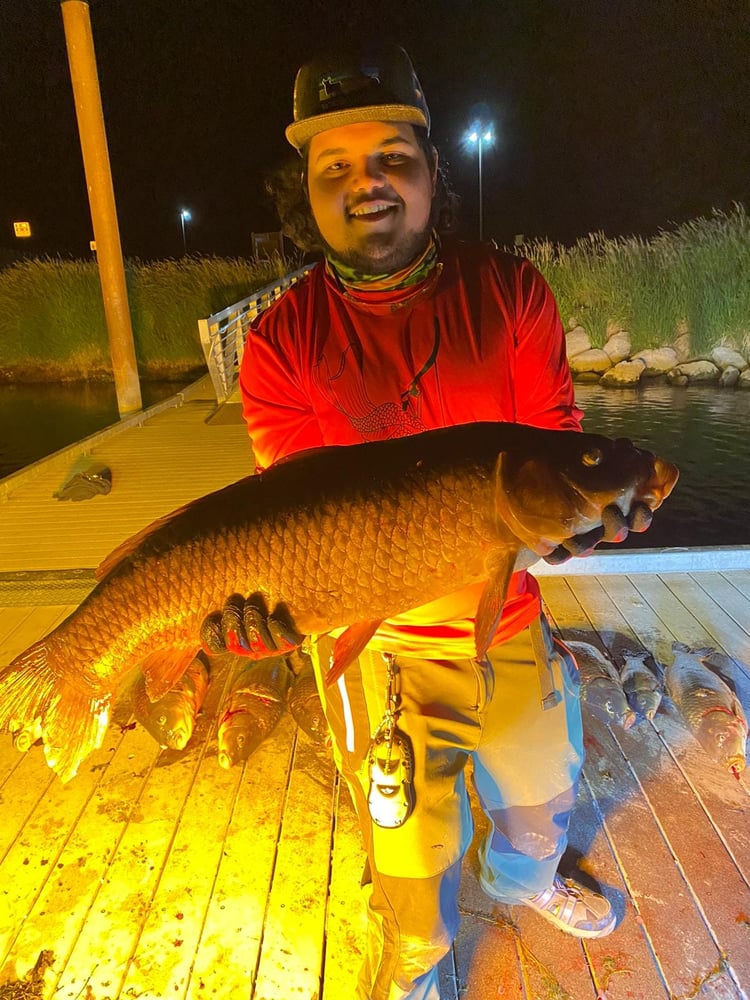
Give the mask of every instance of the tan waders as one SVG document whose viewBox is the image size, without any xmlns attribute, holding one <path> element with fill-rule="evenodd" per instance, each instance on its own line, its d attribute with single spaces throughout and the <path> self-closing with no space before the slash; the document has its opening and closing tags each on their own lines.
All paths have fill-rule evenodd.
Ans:
<svg viewBox="0 0 750 1000">
<path fill-rule="evenodd" d="M 356 996 L 362 1000 L 439 1000 L 436 965 L 450 947 L 458 927 L 457 895 L 462 858 L 472 838 L 473 825 L 465 783 L 465 765 L 471 757 L 475 789 L 492 826 L 480 849 L 480 880 L 487 894 L 503 902 L 517 902 L 551 886 L 564 846 L 583 756 L 581 720 L 575 664 L 566 648 L 554 639 L 543 616 L 512 639 L 491 650 L 486 661 L 421 660 L 367 650 L 334 687 L 325 690 L 319 679 L 327 667 L 332 641 L 321 639 L 313 657 L 334 745 L 337 766 L 348 783 L 359 818 L 372 881 L 369 887 L 367 951 Z M 398 736 L 390 756 L 373 736 L 383 731 L 387 692 L 391 692 Z M 399 782 L 414 782 L 400 798 Z"/>
</svg>

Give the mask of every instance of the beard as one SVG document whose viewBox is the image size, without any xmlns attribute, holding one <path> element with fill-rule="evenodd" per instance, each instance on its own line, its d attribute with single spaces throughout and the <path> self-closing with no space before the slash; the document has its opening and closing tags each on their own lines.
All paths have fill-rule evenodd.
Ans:
<svg viewBox="0 0 750 1000">
<path fill-rule="evenodd" d="M 395 243 L 393 235 L 378 233 L 372 234 L 354 246 L 335 249 L 320 237 L 325 254 L 335 262 L 339 261 L 360 275 L 382 275 L 395 273 L 405 268 L 419 257 L 426 250 L 432 235 L 432 226 L 428 224 L 423 230 L 412 232 L 398 238 Z"/>
<path fill-rule="evenodd" d="M 391 233 L 373 233 L 357 240 L 356 244 L 334 247 L 324 239 L 313 217 L 323 251 L 330 260 L 343 264 L 358 274 L 367 275 L 378 275 L 393 274 L 402 270 L 418 258 L 427 248 L 432 237 L 433 225 L 432 211 L 424 228 L 396 236 Z M 395 195 L 385 192 L 383 196 L 395 201 Z M 371 200 L 373 195 L 363 200 Z"/>
</svg>

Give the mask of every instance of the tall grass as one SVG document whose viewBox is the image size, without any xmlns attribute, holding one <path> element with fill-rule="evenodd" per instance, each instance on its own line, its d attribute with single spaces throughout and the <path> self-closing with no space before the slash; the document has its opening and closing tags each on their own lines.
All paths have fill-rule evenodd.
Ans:
<svg viewBox="0 0 750 1000">
<path fill-rule="evenodd" d="M 603 346 L 612 323 L 630 332 L 633 351 L 672 344 L 679 330 L 687 329 L 693 356 L 705 355 L 716 345 L 728 345 L 750 355 L 750 219 L 740 204 L 727 213 L 719 211 L 660 233 L 652 239 L 606 237 L 603 233 L 590 234 L 569 247 L 538 239 L 512 249 L 531 259 L 545 275 L 557 298 L 564 321 L 583 325 L 595 346 Z M 82 378 L 108 376 L 112 370 L 96 262 L 46 259 L 24 261 L 0 272 L 0 376 Z M 297 261 L 188 257 L 154 263 L 128 262 L 126 276 L 139 369 L 147 376 L 165 378 L 203 368 L 196 321 L 244 297 L 299 265 Z"/>
<path fill-rule="evenodd" d="M 697 219 L 666 231 L 647 241 L 636 237 L 607 239 L 602 233 L 591 234 L 568 248 L 545 240 L 533 241 L 513 249 L 532 260 L 544 274 L 558 300 L 563 320 L 582 324 L 595 347 L 604 345 L 609 324 L 615 323 L 630 332 L 633 351 L 672 344 L 680 328 L 687 328 L 693 356 L 705 355 L 716 345 L 731 345 L 747 354 L 750 350 L 750 221 L 743 206 L 737 204 L 729 213 L 714 211 L 710 217 Z"/>
<path fill-rule="evenodd" d="M 20 262 L 0 273 L 0 372 L 30 378 L 84 379 L 110 376 L 111 365 L 98 268 L 94 261 L 66 260 L 47 258 Z M 207 257 L 187 257 L 147 264 L 136 260 L 126 263 L 126 276 L 136 352 L 140 371 L 147 376 L 163 378 L 199 370 L 204 364 L 196 321 L 248 295 L 298 266 L 281 260 L 250 260 Z"/>
</svg>

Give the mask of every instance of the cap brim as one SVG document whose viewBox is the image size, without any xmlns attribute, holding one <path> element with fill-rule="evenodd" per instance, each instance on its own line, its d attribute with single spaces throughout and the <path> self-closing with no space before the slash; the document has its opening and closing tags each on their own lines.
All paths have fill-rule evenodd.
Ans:
<svg viewBox="0 0 750 1000">
<path fill-rule="evenodd" d="M 315 116 L 289 125 L 285 131 L 285 135 L 290 144 L 300 151 L 313 136 L 325 131 L 348 125 L 374 121 L 383 122 L 403 122 L 427 128 L 429 127 L 426 117 L 419 108 L 409 105 L 388 104 L 344 109 Z"/>
</svg>

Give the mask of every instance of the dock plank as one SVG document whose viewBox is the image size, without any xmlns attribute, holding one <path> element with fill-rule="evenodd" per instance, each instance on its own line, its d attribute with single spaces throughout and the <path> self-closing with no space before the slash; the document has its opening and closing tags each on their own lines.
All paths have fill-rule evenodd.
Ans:
<svg viewBox="0 0 750 1000">
<path fill-rule="evenodd" d="M 23 901 L 23 922 L 12 945 L 14 960 L 24 968 L 34 961 L 43 947 L 55 953 L 55 970 L 62 970 L 85 927 L 97 925 L 98 916 L 93 908 L 110 863 L 131 815 L 136 812 L 143 776 L 133 771 L 134 761 L 151 766 L 158 750 L 149 736 L 142 740 L 142 734 L 129 734 L 133 739 L 122 738 L 115 749 L 108 739 L 100 750 L 93 753 L 77 777 L 64 786 L 55 777 L 27 828 L 31 844 L 43 850 L 47 859 L 44 876 L 38 874 L 32 885 L 26 882 L 27 897 Z M 92 958 L 92 964 L 103 964 L 100 953 Z M 31 875 L 36 858 L 31 856 Z M 13 883 L 21 883 L 16 875 Z"/>
<path fill-rule="evenodd" d="M 666 584 L 688 611 L 701 621 L 715 642 L 731 655 L 741 660 L 750 660 L 750 634 L 728 610 L 721 600 L 721 595 L 715 601 L 705 588 L 700 586 L 692 575 L 682 574 L 665 577 Z M 737 616 L 741 621 L 743 614 L 738 610 Z M 736 606 L 741 602 L 731 602 Z"/>
<path fill-rule="evenodd" d="M 570 996 L 584 1000 L 595 997 L 591 973 L 580 940 L 563 934 L 539 916 L 523 906 L 508 907 L 487 897 L 481 889 L 478 879 L 478 847 L 489 823 L 481 812 L 473 789 L 471 795 L 476 831 L 463 866 L 459 902 L 460 912 L 468 914 L 477 939 L 474 943 L 465 929 L 456 950 L 458 973 L 458 997 L 474 975 L 472 967 L 464 964 L 473 953 L 473 947 L 482 948 L 488 942 L 487 926 L 492 924 L 507 929 L 515 942 L 515 948 L 508 948 L 511 939 L 505 934 L 503 949 L 493 954 L 483 953 L 482 968 L 489 981 L 507 984 L 512 995 L 527 992 L 529 996 Z"/>
<path fill-rule="evenodd" d="M 319 754 L 314 746 L 299 739 L 296 743 L 292 771 L 279 844 L 277 865 L 268 899 L 265 930 L 253 996 L 255 1000 L 277 1000 L 281 997 L 314 1000 L 320 995 L 323 972 L 322 962 L 325 920 L 330 873 L 335 793 L 333 757 Z"/>
<path fill-rule="evenodd" d="M 364 958 L 365 948 L 366 918 L 365 890 L 359 891 L 365 857 L 357 818 L 348 790 L 340 778 L 337 782 L 335 809 L 335 826 L 326 929 L 326 951 L 322 1000 L 336 1000 L 353 994 L 353 983 Z"/>
<path fill-rule="evenodd" d="M 510 924 L 497 920 L 492 920 L 469 913 L 463 916 L 455 942 L 456 964 L 460 972 L 453 996 L 475 1000 L 494 1000 L 498 997 L 532 1000 L 534 995 L 528 992 L 525 986 L 519 956 L 520 940 L 517 932 Z M 444 992 L 446 998 L 450 995 Z"/>
<path fill-rule="evenodd" d="M 203 924 L 186 994 L 187 1000 L 200 1000 L 207 997 L 251 997 L 264 933 L 268 897 L 274 876 L 281 826 L 293 759 L 295 729 L 288 715 L 282 719 L 272 737 L 263 744 L 243 767 L 224 840 L 218 870 Z"/>
<path fill-rule="evenodd" d="M 586 778 L 603 814 L 609 836 L 615 847 L 630 895 L 652 950 L 671 992 L 677 996 L 693 994 L 698 985 L 710 979 L 717 979 L 722 956 L 706 926 L 692 893 L 684 878 L 680 863 L 664 839 L 658 819 L 628 764 L 617 751 L 612 735 L 602 723 L 592 717 L 589 721 L 590 739 L 601 750 L 597 756 L 607 756 L 607 771 L 587 766 Z"/>
<path fill-rule="evenodd" d="M 735 956 L 736 974 L 744 978 L 748 973 L 742 956 L 745 931 L 732 915 L 725 913 L 721 898 L 724 885 L 738 904 L 741 913 L 749 900 L 748 887 L 709 819 L 649 725 L 645 723 L 630 732 L 614 727 L 609 734 L 617 745 L 647 803 L 662 838 L 678 865 L 698 914 L 703 920 L 715 950 L 702 941 L 704 970 L 695 974 L 694 983 L 712 982 L 712 988 L 726 979 L 725 988 L 735 988 L 725 971 L 717 967 L 727 953 Z M 611 635 L 613 624 L 618 635 L 629 628 L 600 580 L 582 578 L 570 584 L 594 627 Z M 706 913 L 717 914 L 713 920 L 706 917 Z M 713 859 L 710 867 L 706 863 L 706 857 Z M 599 724 L 600 734 L 606 728 Z"/>
<path fill-rule="evenodd" d="M 583 941 L 583 947 L 597 994 L 609 1000 L 657 1000 L 667 995 L 667 987 L 643 929 L 619 864 L 615 846 L 610 840 L 605 820 L 599 804 L 593 795 L 585 771 L 580 785 L 578 799 L 571 823 L 569 851 L 577 860 L 577 879 L 607 896 L 618 918 L 617 928 L 608 938 Z M 587 763 L 587 768 L 595 768 L 600 772 L 608 767 L 606 759 L 598 758 Z"/>
<path fill-rule="evenodd" d="M 207 742 L 203 741 L 197 756 L 196 767 L 173 832 L 154 893 L 138 939 L 137 949 L 132 955 L 120 989 L 124 994 L 185 997 L 221 859 L 233 804 L 242 775 L 241 767 L 226 772 L 220 768 L 215 757 L 206 753 Z"/>
<path fill-rule="evenodd" d="M 215 408 L 215 401 L 197 400 L 161 413 L 126 431 L 91 441 L 77 458 L 49 461 L 33 477 L 21 478 L 8 497 L 0 498 L 4 530 L 0 539 L 0 572 L 18 571 L 41 566 L 45 569 L 74 569 L 97 566 L 115 546 L 147 524 L 195 498 L 222 487 L 253 472 L 254 462 L 247 433 L 241 424 L 214 425 L 205 422 Z M 62 502 L 53 496 L 71 470 L 84 458 L 106 464 L 112 471 L 111 493 L 80 502 Z M 28 545 L 28 524 L 34 524 L 34 547 Z"/>
<path fill-rule="evenodd" d="M 119 997 L 126 968 L 138 954 L 138 945 L 165 867 L 178 823 L 200 762 L 200 748 L 193 747 L 171 761 L 168 766 L 154 767 L 145 775 L 132 811 L 126 815 L 116 851 L 102 868 L 99 888 L 92 903 L 90 916 L 84 925 L 57 983 L 57 991 L 61 997 L 75 997 L 88 987 L 95 995 L 108 991 Z"/>
</svg>

